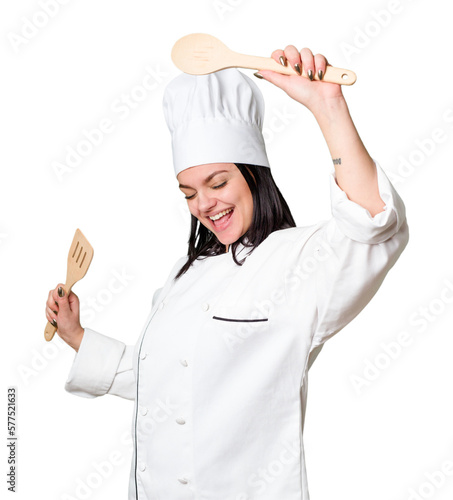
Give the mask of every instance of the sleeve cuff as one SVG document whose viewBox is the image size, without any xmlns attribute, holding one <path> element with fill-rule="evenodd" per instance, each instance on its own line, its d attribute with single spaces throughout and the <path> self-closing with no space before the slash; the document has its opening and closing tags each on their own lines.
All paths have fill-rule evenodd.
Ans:
<svg viewBox="0 0 453 500">
<path fill-rule="evenodd" d="M 124 350 L 126 346 L 123 342 L 101 334 L 89 328 L 85 328 L 81 343 L 73 361 L 65 386 L 66 391 L 79 396 L 89 398 L 93 398 L 106 394 L 112 384 L 115 376 Z"/>
<path fill-rule="evenodd" d="M 332 214 L 340 230 L 347 236 L 353 240 L 364 243 L 374 244 L 383 242 L 392 237 L 400 228 L 405 220 L 406 216 L 404 203 L 385 173 L 379 164 L 373 159 L 376 166 L 377 172 L 378 187 L 380 195 L 385 204 L 384 210 L 372 217 L 369 211 L 360 205 L 348 198 L 346 194 L 339 186 L 336 181 L 336 173 L 334 169 L 330 174 L 330 184 L 331 206 Z"/>
</svg>

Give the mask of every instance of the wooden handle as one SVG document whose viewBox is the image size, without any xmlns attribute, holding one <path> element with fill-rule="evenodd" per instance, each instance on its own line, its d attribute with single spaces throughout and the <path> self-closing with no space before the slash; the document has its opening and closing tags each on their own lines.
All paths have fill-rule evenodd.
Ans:
<svg viewBox="0 0 453 500">
<path fill-rule="evenodd" d="M 290 65 L 284 66 L 276 62 L 273 58 L 256 56 L 250 56 L 234 52 L 231 58 L 232 65 L 250 69 L 261 70 L 259 69 L 270 70 L 287 75 L 299 75 Z M 344 85 L 351 85 L 356 82 L 357 76 L 353 71 L 346 69 L 339 68 L 327 65 L 325 74 L 322 79 L 322 81 Z M 302 76 L 308 78 L 304 68 L 302 68 Z M 314 74 L 314 80 L 319 80 L 318 74 Z"/>
<path fill-rule="evenodd" d="M 57 328 L 55 327 L 48 321 L 45 328 L 44 332 L 44 336 L 46 341 L 51 341 L 54 336 L 56 331 L 57 331 Z M 66 296 L 70 293 L 72 286 L 72 285 L 68 287 L 67 286 L 66 284 L 62 287 L 65 292 Z"/>
<path fill-rule="evenodd" d="M 56 326 L 55 328 L 48 320 L 44 333 L 45 339 L 47 341 L 51 341 L 54 336 L 54 335 L 57 330 Z"/>
</svg>

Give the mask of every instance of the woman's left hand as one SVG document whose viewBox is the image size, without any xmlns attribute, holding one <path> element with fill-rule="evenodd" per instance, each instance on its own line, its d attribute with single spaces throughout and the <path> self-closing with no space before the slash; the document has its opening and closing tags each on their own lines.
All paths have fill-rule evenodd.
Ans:
<svg viewBox="0 0 453 500">
<path fill-rule="evenodd" d="M 285 75 L 269 70 L 259 70 L 259 72 L 264 78 L 285 91 L 289 96 L 302 104 L 313 112 L 317 106 L 321 106 L 328 100 L 334 98 L 344 98 L 340 84 L 331 83 L 320 80 L 311 80 L 307 77 L 296 75 Z M 308 48 L 304 48 L 299 52 L 294 45 L 289 45 L 283 50 L 279 49 L 274 51 L 271 56 L 280 65 L 282 56 L 285 65 L 289 65 L 297 71 L 295 65 L 299 65 L 301 72 L 304 71 L 308 76 L 310 69 L 314 77 L 321 70 L 324 77 L 327 66 L 331 66 L 327 61 L 326 57 L 321 54 L 313 55 L 312 51 Z"/>
</svg>

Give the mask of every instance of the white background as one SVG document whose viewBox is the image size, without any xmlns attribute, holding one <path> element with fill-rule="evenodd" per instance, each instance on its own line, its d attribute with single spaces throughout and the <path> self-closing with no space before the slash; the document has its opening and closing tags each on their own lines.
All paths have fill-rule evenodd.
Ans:
<svg viewBox="0 0 453 500">
<path fill-rule="evenodd" d="M 235 51 L 264 56 L 289 44 L 324 54 L 332 65 L 356 71 L 357 84 L 342 88 L 355 124 L 368 151 L 392 179 L 405 204 L 410 231 L 410 243 L 372 301 L 357 318 L 327 343 L 311 370 L 304 440 L 311 499 L 385 500 L 451 499 L 453 491 L 453 468 L 442 478 L 437 472 L 453 461 L 451 329 L 453 285 L 451 222 L 453 99 L 451 92 L 451 17 L 440 0 L 342 1 L 203 0 L 158 2 L 143 0 L 22 1 L 1 4 L 1 145 L 0 220 L 2 416 L 2 498 L 61 500 L 78 498 L 126 500 L 132 446 L 129 439 L 133 402 L 109 396 L 89 400 L 69 394 L 63 389 L 75 352 L 56 335 L 50 344 L 44 340 L 45 304 L 49 290 L 65 280 L 67 253 L 76 228 L 80 228 L 95 249 L 88 275 L 73 288 L 83 303 L 83 325 L 134 345 L 149 311 L 153 292 L 163 284 L 176 259 L 186 253 L 190 217 L 173 172 L 170 136 L 161 110 L 164 85 L 180 73 L 170 59 L 171 48 L 178 38 L 193 32 L 211 33 Z M 300 227 L 331 217 L 328 177 L 332 167 L 328 149 L 311 113 L 267 81 L 256 80 L 266 100 L 265 136 L 273 174 Z M 8 493 L 6 484 L 7 386 L 18 387 L 18 493 Z M 69 148 L 76 148 L 102 120 L 111 120 L 111 129 L 77 165 L 59 177 L 52 165 L 64 162 Z M 385 351 L 405 331 L 411 340 L 393 359 Z M 146 91 L 141 83 L 147 74 L 153 75 L 154 89 Z M 95 465 L 111 460 L 101 480 Z M 116 275 L 123 275 L 122 291 L 109 292 L 109 287 L 121 288 Z M 354 379 L 361 377 L 367 383 L 357 390 Z M 117 108 L 126 95 L 130 103 Z M 253 79 L 253 70 L 241 70 Z"/>
</svg>

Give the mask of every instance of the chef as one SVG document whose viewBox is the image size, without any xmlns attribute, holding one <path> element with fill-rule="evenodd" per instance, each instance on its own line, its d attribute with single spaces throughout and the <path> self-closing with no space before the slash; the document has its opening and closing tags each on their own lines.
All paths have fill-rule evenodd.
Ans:
<svg viewBox="0 0 453 500">
<path fill-rule="evenodd" d="M 334 169 L 329 176 L 332 217 L 309 226 L 297 227 L 282 195 L 273 180 L 262 134 L 264 101 L 257 84 L 235 67 L 200 76 L 180 74 L 165 89 L 163 103 L 165 118 L 171 133 L 175 176 L 189 207 L 192 222 L 187 253 L 177 260 L 163 286 L 155 291 L 151 310 L 135 345 L 129 345 L 79 324 L 79 298 L 72 292 L 66 298 L 61 285 L 50 291 L 45 315 L 58 326 L 58 334 L 77 351 L 64 388 L 74 395 L 91 398 L 109 394 L 135 401 L 132 420 L 133 451 L 128 500 L 309 500 L 303 441 L 309 368 L 327 340 L 344 328 L 371 300 L 408 243 L 409 236 L 404 204 L 380 165 L 368 155 L 351 120 L 340 85 L 321 81 L 328 63 L 324 56 L 290 46 L 271 55 L 283 65 L 290 64 L 300 75 L 288 76 L 262 69 L 256 76 L 282 88 L 288 95 L 308 108 L 315 116 L 332 155 Z M 305 145 L 297 145 L 289 172 L 303 162 Z M 303 67 L 310 78 L 300 74 Z"/>
</svg>

